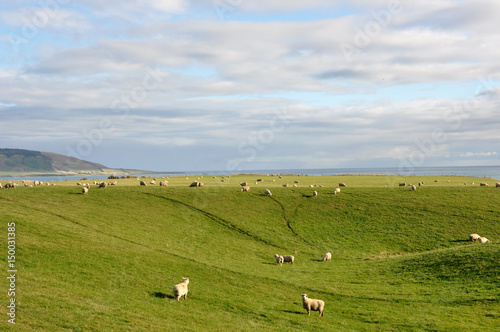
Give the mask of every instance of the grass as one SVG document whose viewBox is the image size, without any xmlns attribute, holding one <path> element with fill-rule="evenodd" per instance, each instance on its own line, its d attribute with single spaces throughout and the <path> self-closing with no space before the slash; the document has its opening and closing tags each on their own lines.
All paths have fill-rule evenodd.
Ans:
<svg viewBox="0 0 500 332">
<path fill-rule="evenodd" d="M 229 177 L 204 177 L 205 188 L 188 188 L 194 177 L 171 177 L 168 189 L 155 186 L 140 187 L 136 179 L 120 179 L 118 185 L 103 189 L 91 188 L 88 195 L 82 195 L 75 182 L 58 183 L 54 186 L 0 190 L 0 211 L 6 235 L 7 222 L 16 222 L 18 278 L 16 282 L 17 330 L 132 331 L 280 331 L 284 330 L 299 331 L 496 331 L 500 325 L 500 211 L 498 207 L 500 189 L 493 187 L 495 180 L 461 177 L 331 176 L 318 177 L 238 175 Z M 301 293 L 326 301 L 325 317 L 307 316 L 301 302 Z M 183 277 L 190 277 L 188 300 L 176 302 L 171 289 Z M 295 255 L 297 263 L 278 266 L 273 257 L 274 253 Z M 488 244 L 468 243 L 469 233 L 478 233 L 491 239 Z M 398 182 L 417 183 L 421 181 L 427 183 L 415 191 L 398 186 Z M 249 182 L 251 192 L 239 192 L 239 182 Z M 348 184 L 339 195 L 332 195 L 339 182 Z M 332 252 L 332 262 L 320 262 L 326 251 Z M 281 184 L 298 182 L 298 187 L 283 188 Z M 274 192 L 272 197 L 263 196 L 264 187 Z M 1 289 L 8 290 L 7 280 L 3 278 Z M 4 315 L 0 328 L 9 327 Z M 491 187 L 479 187 L 479 182 L 489 182 Z M 6 255 L 2 255 L 2 265 L 6 267 Z M 312 190 L 318 190 L 318 197 L 312 197 Z"/>
</svg>

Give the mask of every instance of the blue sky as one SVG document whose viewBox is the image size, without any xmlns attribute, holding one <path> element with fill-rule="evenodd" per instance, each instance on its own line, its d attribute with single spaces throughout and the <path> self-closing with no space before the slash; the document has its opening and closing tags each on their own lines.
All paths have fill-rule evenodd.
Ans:
<svg viewBox="0 0 500 332">
<path fill-rule="evenodd" d="M 143 1 L 51 0 L 25 0 L 0 3 L 0 137 L 2 147 L 19 148 L 61 153 L 115 167 L 168 171 L 208 171 L 303 168 L 500 165 L 500 64 L 499 34 L 500 3 L 492 1 L 451 0 L 423 1 L 377 0 L 332 1 L 322 0 L 271 1 L 255 0 L 147 0 Z"/>
</svg>

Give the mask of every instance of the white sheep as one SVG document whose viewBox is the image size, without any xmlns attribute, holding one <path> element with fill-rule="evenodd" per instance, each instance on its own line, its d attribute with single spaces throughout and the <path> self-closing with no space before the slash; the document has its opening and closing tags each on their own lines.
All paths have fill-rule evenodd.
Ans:
<svg viewBox="0 0 500 332">
<path fill-rule="evenodd" d="M 294 256 L 290 255 L 286 255 L 284 256 L 283 257 L 283 261 L 286 262 L 291 262 L 289 263 L 294 264 Z"/>
<path fill-rule="evenodd" d="M 484 237 L 479 237 L 478 241 L 481 243 L 486 243 L 491 241 Z"/>
<path fill-rule="evenodd" d="M 496 184 L 496 188 L 499 188 L 500 186 L 500 182 L 497 182 Z"/>
<path fill-rule="evenodd" d="M 281 256 L 277 254 L 274 255 L 274 256 L 277 262 L 280 266 L 282 265 L 284 260 L 283 256 Z"/>
<path fill-rule="evenodd" d="M 336 194 L 340 193 L 341 189 L 340 191 L 340 188 L 337 188 L 334 190 L 334 194 Z"/>
<path fill-rule="evenodd" d="M 272 194 L 270 190 L 266 189 L 265 190 L 265 195 L 270 196 L 272 196 Z"/>
<path fill-rule="evenodd" d="M 324 256 L 322 260 L 323 261 L 331 261 L 331 253 L 329 252 L 327 252 Z"/>
<path fill-rule="evenodd" d="M 414 192 L 416 190 L 416 186 L 414 185 L 412 185 L 411 188 Z"/>
<path fill-rule="evenodd" d="M 88 187 L 82 187 L 82 194 L 87 194 L 88 192 Z"/>
<path fill-rule="evenodd" d="M 140 183 L 141 186 L 147 186 L 146 182 L 141 180 Z"/>
<path fill-rule="evenodd" d="M 318 192 L 317 191 L 313 191 L 313 197 L 317 197 L 318 196 Z"/>
<path fill-rule="evenodd" d="M 482 182 L 481 184 L 480 182 L 480 186 L 489 186 L 488 183 L 486 183 Z"/>
<path fill-rule="evenodd" d="M 325 302 L 321 300 L 313 299 L 308 298 L 308 294 L 302 294 L 303 308 L 307 310 L 308 315 L 310 315 L 310 311 L 319 311 L 319 316 L 322 317 L 324 316 L 324 310 Z"/>
<path fill-rule="evenodd" d="M 178 302 L 179 300 L 183 295 L 184 299 L 186 299 L 188 291 L 189 278 L 183 278 L 181 283 L 177 284 L 173 287 L 173 292 L 175 297 Z"/>
<path fill-rule="evenodd" d="M 480 237 L 480 235 L 473 233 L 475 234 L 470 234 L 469 237 L 469 241 L 477 241 Z"/>
<path fill-rule="evenodd" d="M 246 185 L 244 187 L 243 185 L 240 191 L 243 192 L 248 192 L 250 191 L 250 187 Z"/>
</svg>

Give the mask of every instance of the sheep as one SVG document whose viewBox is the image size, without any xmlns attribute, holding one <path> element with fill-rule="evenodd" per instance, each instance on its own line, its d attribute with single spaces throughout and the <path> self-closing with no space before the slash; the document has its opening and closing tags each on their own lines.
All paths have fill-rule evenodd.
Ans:
<svg viewBox="0 0 500 332">
<path fill-rule="evenodd" d="M 500 182 L 497 182 L 496 184 L 496 188 L 499 188 L 500 186 Z"/>
<path fill-rule="evenodd" d="M 183 278 L 181 283 L 177 284 L 173 287 L 173 291 L 174 295 L 175 296 L 177 301 L 183 296 L 186 301 L 188 290 L 189 279 L 187 278 Z"/>
<path fill-rule="evenodd" d="M 313 191 L 313 197 L 317 197 L 318 196 L 318 192 L 317 191 Z"/>
<path fill-rule="evenodd" d="M 484 237 L 479 237 L 478 240 L 480 243 L 486 243 L 491 241 Z"/>
<path fill-rule="evenodd" d="M 329 252 L 327 252 L 324 256 L 322 260 L 323 261 L 331 261 L 331 253 Z"/>
<path fill-rule="evenodd" d="M 286 262 L 291 262 L 289 263 L 294 264 L 294 256 L 290 255 L 286 255 L 284 256 L 283 257 L 283 261 Z"/>
<path fill-rule="evenodd" d="M 414 185 L 412 185 L 411 188 L 414 192 L 416 190 L 416 186 Z"/>
<path fill-rule="evenodd" d="M 150 182 L 151 185 L 155 185 L 156 183 L 157 182 L 153 180 L 151 181 Z"/>
<path fill-rule="evenodd" d="M 190 186 L 191 187 L 204 187 L 204 183 L 196 181 L 195 181 L 191 183 Z"/>
<path fill-rule="evenodd" d="M 248 183 L 247 182 L 244 182 L 240 183 L 240 186 L 245 187 L 243 186 L 248 186 Z"/>
<path fill-rule="evenodd" d="M 480 235 L 473 233 L 475 234 L 470 234 L 469 237 L 469 241 L 475 241 L 479 239 L 480 237 Z"/>
<path fill-rule="evenodd" d="M 147 186 L 146 182 L 141 180 L 140 183 L 141 186 Z"/>
<path fill-rule="evenodd" d="M 294 256 L 290 255 L 280 256 L 282 255 L 275 254 L 275 258 L 280 265 L 284 262 L 291 262 L 289 263 L 294 264 Z M 281 263 L 280 261 L 281 259 Z"/>
<path fill-rule="evenodd" d="M 89 189 L 86 187 L 82 187 L 82 194 L 87 194 Z"/>
<path fill-rule="evenodd" d="M 339 183 L 339 187 L 346 187 L 348 186 L 344 183 Z"/>
<path fill-rule="evenodd" d="M 117 185 L 117 181 L 111 181 L 109 184 L 110 186 L 114 186 Z"/>
<path fill-rule="evenodd" d="M 289 185 L 290 184 L 286 183 L 281 186 L 285 187 L 288 187 Z"/>
<path fill-rule="evenodd" d="M 272 196 L 272 194 L 270 190 L 266 189 L 265 190 L 265 195 L 270 196 Z"/>
<path fill-rule="evenodd" d="M 310 315 L 310 311 L 319 311 L 319 316 L 322 317 L 324 316 L 324 310 L 325 302 L 321 300 L 313 299 L 308 298 L 308 294 L 302 294 L 303 308 L 307 310 L 308 315 Z"/>
<path fill-rule="evenodd" d="M 341 189 L 340 191 L 340 188 L 337 188 L 334 190 L 334 194 L 336 194 L 340 193 Z"/>
<path fill-rule="evenodd" d="M 162 187 L 168 187 L 168 182 L 166 181 L 160 181 L 159 186 L 160 184 L 160 187 L 164 186 Z"/>
<path fill-rule="evenodd" d="M 106 188 L 107 184 L 106 182 L 101 182 L 99 186 L 99 188 Z"/>
<path fill-rule="evenodd" d="M 406 183 L 399 183 L 400 188 L 401 187 L 405 187 L 406 185 Z"/>
<path fill-rule="evenodd" d="M 250 187 L 246 185 L 247 186 L 243 186 L 240 191 L 243 192 L 248 192 L 250 191 Z"/>
<path fill-rule="evenodd" d="M 481 186 L 489 186 L 488 183 L 481 182 L 480 185 Z"/>
<path fill-rule="evenodd" d="M 275 258 L 277 263 L 281 266 L 283 264 L 284 260 L 283 256 L 281 256 L 277 254 L 274 255 Z"/>
</svg>

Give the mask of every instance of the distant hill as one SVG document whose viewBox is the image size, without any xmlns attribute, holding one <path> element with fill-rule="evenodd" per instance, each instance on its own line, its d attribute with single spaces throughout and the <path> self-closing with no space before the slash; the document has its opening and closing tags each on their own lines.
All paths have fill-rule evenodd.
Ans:
<svg viewBox="0 0 500 332">
<path fill-rule="evenodd" d="M 101 172 L 108 167 L 103 165 L 67 156 L 54 153 L 19 149 L 0 148 L 0 172 L 5 173 L 45 173 L 49 174 L 60 173 L 69 173 L 85 171 L 99 171 Z"/>
</svg>

